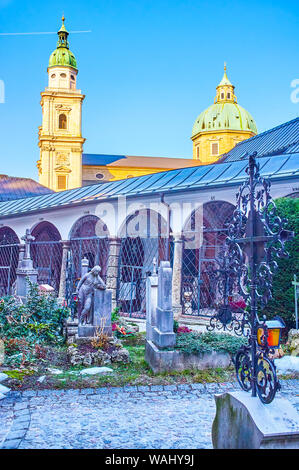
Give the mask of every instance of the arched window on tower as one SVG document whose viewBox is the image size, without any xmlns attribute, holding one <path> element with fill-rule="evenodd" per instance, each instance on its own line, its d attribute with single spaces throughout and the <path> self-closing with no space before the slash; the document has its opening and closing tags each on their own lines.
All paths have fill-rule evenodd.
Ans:
<svg viewBox="0 0 299 470">
<path fill-rule="evenodd" d="M 57 189 L 60 190 L 66 190 L 67 188 L 67 176 L 65 175 L 58 175 L 57 178 Z"/>
<path fill-rule="evenodd" d="M 59 117 L 59 129 L 67 129 L 67 118 L 65 114 L 60 114 Z"/>
</svg>

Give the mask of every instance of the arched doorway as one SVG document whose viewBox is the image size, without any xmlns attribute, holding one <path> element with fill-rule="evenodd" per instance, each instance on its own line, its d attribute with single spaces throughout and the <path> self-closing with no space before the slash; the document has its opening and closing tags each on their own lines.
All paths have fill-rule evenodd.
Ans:
<svg viewBox="0 0 299 470">
<path fill-rule="evenodd" d="M 14 283 L 16 279 L 16 269 L 18 265 L 19 251 L 19 240 L 17 235 L 11 228 L 7 227 L 1 227 L 0 230 L 0 296 L 8 295 L 12 294 L 12 288 Z"/>
<path fill-rule="evenodd" d="M 61 273 L 62 251 L 61 237 L 59 232 L 55 226 L 52 223 L 45 221 L 38 223 L 33 229 L 31 234 L 36 238 L 31 244 L 31 255 L 34 268 L 38 270 L 38 283 L 51 285 L 58 294 Z"/>
<path fill-rule="evenodd" d="M 181 295 L 182 307 L 182 313 L 186 315 L 199 315 L 203 316 L 210 315 L 217 302 L 217 294 L 211 283 L 211 272 L 215 267 L 215 261 L 225 241 L 227 234 L 227 228 L 228 224 L 231 220 L 234 209 L 233 205 L 224 201 L 213 201 L 203 205 L 203 207 L 193 211 L 184 228 L 184 243 L 182 265 L 182 291 Z"/>
<path fill-rule="evenodd" d="M 161 260 L 172 260 L 172 252 L 171 248 L 172 242 L 169 236 L 169 229 L 165 220 L 161 215 L 156 212 L 149 209 L 141 209 L 128 216 L 121 230 L 119 235 L 121 242 L 119 261 L 117 296 L 117 302 L 122 315 L 140 318 L 145 318 L 146 312 L 146 278 L 153 270 L 154 263 L 158 266 Z"/>
<path fill-rule="evenodd" d="M 105 223 L 95 215 L 87 215 L 77 220 L 73 226 L 70 233 L 70 248 L 67 272 L 69 287 L 69 291 L 73 291 L 77 282 L 81 276 L 81 262 L 84 257 L 89 260 L 89 269 L 93 268 L 96 265 L 100 265 L 102 269 L 101 276 L 105 281 L 106 277 L 109 251 L 109 232 Z"/>
</svg>

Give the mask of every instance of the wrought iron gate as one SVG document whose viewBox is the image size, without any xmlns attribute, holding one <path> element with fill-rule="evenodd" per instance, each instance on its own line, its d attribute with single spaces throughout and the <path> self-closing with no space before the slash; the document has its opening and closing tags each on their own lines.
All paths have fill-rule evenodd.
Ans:
<svg viewBox="0 0 299 470">
<path fill-rule="evenodd" d="M 221 228 L 219 229 L 205 229 L 203 232 L 203 241 L 201 247 L 188 249 L 188 240 L 183 251 L 182 282 L 182 312 L 186 315 L 209 316 L 213 313 L 213 309 L 217 302 L 217 294 L 211 282 L 211 272 L 216 268 L 215 264 L 215 260 L 226 238 L 227 229 Z"/>
<path fill-rule="evenodd" d="M 18 265 L 19 251 L 19 243 L 13 243 L 6 239 L 0 241 L 0 296 L 10 295 L 12 292 L 13 285 L 16 279 L 16 269 Z"/>
<path fill-rule="evenodd" d="M 51 285 L 58 294 L 59 288 L 61 272 L 62 252 L 62 246 L 61 241 L 34 241 L 30 243 L 30 251 L 33 262 L 33 266 L 38 272 L 38 283 Z"/>
<path fill-rule="evenodd" d="M 152 271 L 155 258 L 157 265 L 162 260 L 172 259 L 172 243 L 169 239 L 160 237 L 154 238 L 127 237 L 121 240 L 121 244 L 119 260 L 119 270 L 117 292 L 117 301 L 122 315 L 138 318 L 145 318 L 146 312 L 146 278 Z"/>
</svg>

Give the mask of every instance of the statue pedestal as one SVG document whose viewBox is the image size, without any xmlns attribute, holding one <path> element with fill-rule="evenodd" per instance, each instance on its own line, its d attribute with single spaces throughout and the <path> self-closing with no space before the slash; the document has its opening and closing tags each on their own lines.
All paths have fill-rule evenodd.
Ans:
<svg viewBox="0 0 299 470">
<path fill-rule="evenodd" d="M 95 289 L 94 293 L 93 302 L 93 320 L 92 324 L 84 325 L 86 324 L 79 324 L 78 329 L 78 336 L 82 338 L 94 337 L 98 333 L 102 333 L 111 336 L 112 334 L 111 318 L 112 306 L 112 290 L 108 289 L 103 290 Z"/>
<path fill-rule="evenodd" d="M 97 333 L 102 333 L 107 335 L 110 336 L 112 335 L 112 327 L 107 326 L 103 327 L 98 327 L 91 325 L 79 325 L 78 330 L 78 335 L 79 337 L 86 338 L 95 337 Z"/>
</svg>

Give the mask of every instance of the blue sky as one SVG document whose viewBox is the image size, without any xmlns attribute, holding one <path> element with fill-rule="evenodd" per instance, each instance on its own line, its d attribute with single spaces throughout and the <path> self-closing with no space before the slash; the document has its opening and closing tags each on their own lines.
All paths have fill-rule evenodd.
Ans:
<svg viewBox="0 0 299 470">
<path fill-rule="evenodd" d="M 0 32 L 20 32 L 57 31 L 61 24 L 61 16 L 64 11 L 67 30 L 91 30 L 91 33 L 70 35 L 70 48 L 76 56 L 79 68 L 78 85 L 86 96 L 83 107 L 83 136 L 87 139 L 84 149 L 85 153 L 98 153 L 180 157 L 192 157 L 191 129 L 197 115 L 213 102 L 216 86 L 223 76 L 223 62 L 227 61 L 228 75 L 235 86 L 238 102 L 254 116 L 260 132 L 293 118 L 299 115 L 299 104 L 290 100 L 292 80 L 299 78 L 299 3 L 294 1 L 244 1 L 156 0 L 38 1 L 0 0 Z M 0 36 L 0 78 L 5 84 L 5 103 L 0 104 L 1 141 L 0 146 L 0 173 L 37 178 L 36 162 L 40 156 L 37 144 L 38 127 L 41 123 L 40 93 L 47 85 L 47 65 L 50 54 L 56 47 L 56 35 L 31 36 Z"/>
</svg>

